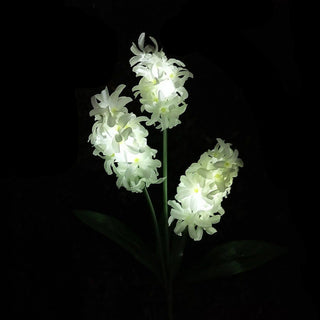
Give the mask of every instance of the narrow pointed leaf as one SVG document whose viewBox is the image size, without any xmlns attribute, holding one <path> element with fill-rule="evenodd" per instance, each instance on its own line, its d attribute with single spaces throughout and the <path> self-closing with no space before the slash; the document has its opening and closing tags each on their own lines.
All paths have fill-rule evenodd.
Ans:
<svg viewBox="0 0 320 320">
<path fill-rule="evenodd" d="M 104 235 L 108 238 L 113 241 L 133 255 L 137 260 L 148 268 L 159 277 L 159 270 L 155 255 L 154 255 L 141 239 L 140 237 L 124 224 L 117 219 L 113 217 L 107 215 L 92 211 L 86 210 L 74 210 L 74 214 L 83 222 L 92 228 L 96 231 Z"/>
<path fill-rule="evenodd" d="M 197 261 L 197 265 L 192 267 L 182 275 L 184 281 L 194 282 L 226 277 L 248 271 L 258 267 L 285 253 L 286 249 L 275 244 L 263 241 L 253 240 L 242 240 L 238 241 L 232 241 L 219 245 L 214 248 L 206 255 L 202 259 Z"/>
</svg>

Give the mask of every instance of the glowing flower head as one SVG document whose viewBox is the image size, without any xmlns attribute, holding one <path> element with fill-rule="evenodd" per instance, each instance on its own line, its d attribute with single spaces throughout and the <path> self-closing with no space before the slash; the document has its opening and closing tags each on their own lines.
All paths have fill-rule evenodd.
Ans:
<svg viewBox="0 0 320 320">
<path fill-rule="evenodd" d="M 146 117 L 137 117 L 134 113 L 129 113 L 125 105 L 133 99 L 119 95 L 125 86 L 120 84 L 110 96 L 107 86 L 100 94 L 93 96 L 91 100 L 93 108 L 90 112 L 90 115 L 95 117 L 95 122 L 92 128 L 92 132 L 89 137 L 89 140 L 94 147 L 93 154 L 99 156 L 105 160 L 104 167 L 108 175 L 115 173 L 117 177 L 117 185 L 120 189 L 121 185 L 128 190 L 134 192 L 142 192 L 143 188 L 155 183 L 161 183 L 164 179 L 158 179 L 158 173 L 157 168 L 161 167 L 161 162 L 154 158 L 158 150 L 150 148 L 147 144 L 147 138 L 148 132 L 140 122 L 148 120 Z"/>
<path fill-rule="evenodd" d="M 179 235 L 187 227 L 191 238 L 195 240 L 201 240 L 204 229 L 209 235 L 217 231 L 211 225 L 220 221 L 220 216 L 224 215 L 224 210 L 221 205 L 223 198 L 227 196 L 230 192 L 233 180 L 238 174 L 239 167 L 243 166 L 242 160 L 238 158 L 238 150 L 231 150 L 231 145 L 218 138 L 218 142 L 214 149 L 203 153 L 197 163 L 193 163 L 180 178 L 180 182 L 177 188 L 177 193 L 174 200 L 167 203 L 172 207 L 169 221 L 170 225 L 176 218 L 177 222 L 174 232 Z"/>
<path fill-rule="evenodd" d="M 184 63 L 176 59 L 168 59 L 162 50 L 159 51 L 157 42 L 153 37 L 149 37 L 154 45 L 149 44 L 145 46 L 145 35 L 143 32 L 138 39 L 138 46 L 133 43 L 131 50 L 134 55 L 130 60 L 130 64 L 137 76 L 141 78 L 138 85 L 133 88 L 135 98 L 140 94 L 141 111 L 145 110 L 151 114 L 151 118 L 145 124 L 150 125 L 157 124 L 157 128 L 162 130 L 173 127 L 181 123 L 179 117 L 186 109 L 187 105 L 184 101 L 188 96 L 187 90 L 184 87 L 185 82 L 188 78 L 194 76 L 185 67 Z"/>
<path fill-rule="evenodd" d="M 146 145 L 145 149 L 135 153 L 133 152 L 129 155 L 133 158 L 129 161 L 118 162 L 117 166 L 114 170 L 116 174 L 117 178 L 117 185 L 119 188 L 122 186 L 128 190 L 134 192 L 142 192 L 143 189 L 150 186 L 150 184 L 157 184 L 162 182 L 165 178 L 158 178 L 158 173 L 157 168 L 161 167 L 161 162 L 154 158 L 157 150 L 151 148 Z"/>
<path fill-rule="evenodd" d="M 172 207 L 171 212 L 169 219 L 169 226 L 176 218 L 177 222 L 174 231 L 177 235 L 181 236 L 183 231 L 187 228 L 189 235 L 192 239 L 196 241 L 200 241 L 203 235 L 203 231 L 205 231 L 211 235 L 218 231 L 211 225 L 218 223 L 220 220 L 220 215 L 215 215 L 213 210 L 193 210 L 189 207 L 181 204 L 175 201 L 168 201 L 168 204 Z"/>
</svg>

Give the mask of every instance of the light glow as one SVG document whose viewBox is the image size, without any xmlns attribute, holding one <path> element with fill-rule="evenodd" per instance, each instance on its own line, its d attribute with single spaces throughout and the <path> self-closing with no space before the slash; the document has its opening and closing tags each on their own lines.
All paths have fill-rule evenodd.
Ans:
<svg viewBox="0 0 320 320">
<path fill-rule="evenodd" d="M 123 187 L 132 192 L 142 192 L 144 188 L 155 183 L 161 183 L 164 179 L 159 179 L 157 168 L 161 167 L 161 162 L 155 158 L 157 150 L 150 148 L 147 144 L 147 139 L 148 131 L 142 126 L 141 122 L 146 120 L 144 117 L 136 117 L 133 113 L 129 113 L 125 105 L 133 99 L 119 96 L 125 85 L 119 85 L 114 92 L 110 95 L 107 87 L 99 94 L 93 96 L 91 100 L 93 107 L 89 114 L 95 117 L 95 122 L 92 128 L 92 132 L 88 138 L 94 147 L 93 154 L 99 156 L 105 160 L 104 167 L 108 175 L 115 173 L 117 177 L 116 183 L 119 188 Z"/>
<path fill-rule="evenodd" d="M 176 195 L 174 200 L 169 201 L 168 204 L 172 207 L 170 216 L 168 221 L 169 225 L 175 220 L 177 220 L 174 232 L 178 235 L 182 235 L 183 229 L 188 228 L 189 235 L 193 240 L 197 241 L 201 240 L 204 231 L 209 234 L 214 234 L 217 230 L 211 225 L 218 223 L 224 211 L 221 205 L 222 201 L 230 192 L 233 180 L 238 174 L 239 167 L 243 166 L 242 160 L 238 158 L 238 150 L 233 151 L 230 144 L 218 138 L 218 142 L 214 149 L 202 154 L 198 162 L 193 164 L 186 170 L 185 175 L 181 176 Z"/>
<path fill-rule="evenodd" d="M 134 42 L 130 50 L 134 55 L 129 62 L 137 76 L 141 77 L 138 85 L 133 88 L 135 97 L 140 95 L 141 111 L 146 111 L 152 115 L 146 123 L 148 125 L 156 125 L 156 128 L 163 130 L 172 128 L 181 123 L 179 116 L 185 112 L 187 106 L 185 101 L 188 96 L 187 90 L 184 88 L 184 84 L 187 79 L 193 77 L 192 73 L 186 69 L 184 63 L 176 59 L 168 59 L 162 49 L 159 51 L 157 42 L 154 38 L 150 37 L 153 45 L 145 45 L 145 34 L 143 33 L 139 36 L 138 43 L 138 47 Z"/>
<path fill-rule="evenodd" d="M 175 93 L 176 91 L 175 87 L 172 80 L 170 79 L 166 79 L 168 80 L 161 81 L 158 85 L 157 87 L 160 93 L 161 95 L 162 93 L 163 98 L 166 99 Z"/>
</svg>

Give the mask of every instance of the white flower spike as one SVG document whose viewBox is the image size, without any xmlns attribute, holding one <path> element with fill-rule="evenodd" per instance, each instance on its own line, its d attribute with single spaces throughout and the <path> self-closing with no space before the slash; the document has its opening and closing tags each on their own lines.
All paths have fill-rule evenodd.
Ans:
<svg viewBox="0 0 320 320">
<path fill-rule="evenodd" d="M 94 147 L 93 154 L 99 156 L 105 160 L 104 167 L 109 176 L 114 172 L 118 178 L 116 183 L 119 188 L 123 187 L 132 192 L 142 192 L 144 188 L 155 183 L 161 183 L 164 179 L 158 179 L 158 173 L 157 168 L 161 167 L 161 162 L 154 158 L 158 150 L 150 148 L 147 144 L 147 138 L 148 132 L 141 124 L 142 121 L 146 121 L 147 117 L 137 117 L 133 113 L 129 113 L 125 105 L 133 99 L 128 97 L 120 96 L 120 94 L 126 85 L 119 85 L 110 96 L 107 86 L 101 93 L 94 96 L 91 99 L 93 110 L 90 111 L 90 115 L 95 117 L 95 122 L 92 128 L 92 132 L 89 137 L 89 140 Z"/>
<path fill-rule="evenodd" d="M 185 228 L 188 228 L 189 235 L 193 240 L 197 241 L 202 240 L 203 230 L 210 234 L 216 233 L 216 229 L 211 226 L 220 221 L 220 217 L 224 214 L 224 210 L 221 205 L 222 201 L 230 192 L 233 180 L 238 174 L 239 167 L 243 166 L 242 160 L 238 158 L 238 150 L 231 150 L 231 144 L 225 143 L 222 139 L 218 138 L 218 142 L 213 150 L 210 150 L 202 154 L 198 162 L 193 164 L 186 170 L 185 175 L 181 176 L 176 195 L 174 200 L 169 201 L 168 204 L 172 207 L 170 216 L 168 221 L 169 225 L 175 220 L 177 220 L 174 231 L 177 235 L 181 235 Z"/>
<path fill-rule="evenodd" d="M 151 118 L 145 123 L 148 125 L 157 125 L 156 128 L 163 130 L 168 128 L 170 129 L 182 122 L 178 118 L 186 109 L 187 105 L 185 101 L 188 96 L 188 92 L 184 87 L 185 82 L 189 77 L 193 77 L 192 73 L 187 70 L 183 62 L 175 59 L 168 59 L 162 50 L 159 51 L 157 42 L 153 37 L 149 37 L 154 45 L 145 45 L 145 32 L 139 36 L 137 47 L 133 42 L 131 50 L 134 55 L 130 60 L 130 64 L 137 76 L 141 78 L 138 85 L 133 88 L 135 98 L 140 94 L 141 111 L 145 110 L 151 114 Z"/>
</svg>

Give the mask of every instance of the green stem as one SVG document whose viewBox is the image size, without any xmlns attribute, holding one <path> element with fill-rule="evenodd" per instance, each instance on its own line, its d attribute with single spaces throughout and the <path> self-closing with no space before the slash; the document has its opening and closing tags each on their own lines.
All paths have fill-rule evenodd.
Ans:
<svg viewBox="0 0 320 320">
<path fill-rule="evenodd" d="M 168 319 L 171 320 L 173 319 L 173 299 L 172 276 L 170 271 L 169 258 L 169 252 L 168 213 L 168 163 L 167 158 L 168 142 L 167 132 L 166 128 L 163 132 L 163 160 L 162 164 L 163 172 L 163 177 L 165 177 L 163 184 L 163 201 L 164 223 L 164 228 L 163 232 L 164 236 L 164 244 L 165 248 L 163 248 L 158 224 L 154 208 L 149 194 L 147 188 L 144 188 L 144 192 L 148 202 L 152 215 L 156 236 L 158 244 L 158 249 L 160 256 L 162 271 L 167 300 L 168 314 Z"/>
<path fill-rule="evenodd" d="M 165 266 L 165 262 L 164 258 L 163 251 L 162 243 L 160 235 L 159 228 L 155 212 L 153 204 L 148 191 L 146 187 L 144 189 L 144 193 L 148 202 L 153 221 L 155 232 L 157 241 L 158 253 L 159 251 L 161 265 L 163 276 L 163 280 L 166 285 L 167 282 L 167 275 Z"/>
<path fill-rule="evenodd" d="M 165 242 L 166 264 L 167 268 L 166 291 L 167 299 L 168 315 L 168 319 L 171 320 L 173 319 L 173 302 L 172 281 L 172 277 L 170 268 L 169 255 L 169 237 L 168 228 L 169 230 L 168 223 L 168 163 L 167 159 L 168 149 L 168 140 L 167 129 L 163 129 L 163 159 L 162 163 L 163 171 L 163 176 L 165 179 L 163 183 L 163 201 L 164 223 L 164 236 Z"/>
<path fill-rule="evenodd" d="M 162 162 L 163 170 L 163 177 L 165 177 L 165 179 L 163 183 L 163 200 L 164 222 L 164 234 L 165 242 L 166 258 L 167 266 L 169 266 L 169 245 L 168 224 L 168 171 L 167 150 L 168 140 L 167 133 L 167 129 L 166 129 L 164 130 L 163 131 L 163 164 Z"/>
</svg>

